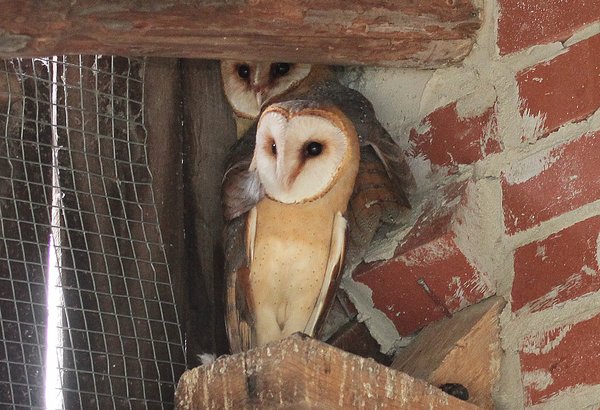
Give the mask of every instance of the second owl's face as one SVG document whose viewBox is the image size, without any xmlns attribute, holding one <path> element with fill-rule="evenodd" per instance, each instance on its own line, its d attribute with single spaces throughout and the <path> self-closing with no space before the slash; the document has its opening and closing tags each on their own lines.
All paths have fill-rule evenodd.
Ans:
<svg viewBox="0 0 600 410">
<path fill-rule="evenodd" d="M 331 112 L 308 108 L 294 112 L 287 111 L 287 105 L 273 104 L 261 116 L 257 129 L 255 150 L 251 168 L 256 170 L 267 195 L 274 200 L 285 203 L 300 203 L 316 199 L 327 193 L 335 183 L 349 151 L 350 138 L 342 123 L 336 120 Z"/>
<path fill-rule="evenodd" d="M 263 104 L 295 87 L 310 73 L 311 65 L 307 64 L 278 63 L 262 62 L 262 63 L 224 60 L 221 64 L 221 72 L 224 90 L 229 102 L 237 115 L 246 118 L 253 119 L 257 117 Z"/>
</svg>

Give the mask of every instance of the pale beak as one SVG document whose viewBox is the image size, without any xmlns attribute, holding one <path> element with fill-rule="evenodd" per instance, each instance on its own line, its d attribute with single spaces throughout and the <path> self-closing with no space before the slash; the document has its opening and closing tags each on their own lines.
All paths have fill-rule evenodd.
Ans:
<svg viewBox="0 0 600 410">
<path fill-rule="evenodd" d="M 292 175 L 292 171 L 294 164 L 290 163 L 286 158 L 285 151 L 285 144 L 280 143 L 277 147 L 277 151 L 278 153 L 276 163 L 277 168 L 276 171 L 276 176 L 284 190 L 288 191 L 295 178 Z"/>
<path fill-rule="evenodd" d="M 257 92 L 256 93 L 256 99 L 258 106 L 258 107 L 262 107 L 262 105 L 264 101 L 263 91 L 259 91 Z"/>
</svg>

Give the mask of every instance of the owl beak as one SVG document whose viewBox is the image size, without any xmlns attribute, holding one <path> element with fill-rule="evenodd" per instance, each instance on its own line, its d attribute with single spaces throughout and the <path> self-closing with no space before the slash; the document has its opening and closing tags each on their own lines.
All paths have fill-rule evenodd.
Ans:
<svg viewBox="0 0 600 410">
<path fill-rule="evenodd" d="M 280 152 L 277 158 L 277 166 L 276 175 L 279 182 L 284 190 L 287 191 L 291 188 L 291 186 L 294 182 L 297 176 L 296 165 L 294 161 L 290 161 L 284 150 L 285 150 L 285 146 L 280 150 L 278 149 Z"/>
<path fill-rule="evenodd" d="M 289 191 L 290 188 L 295 178 L 293 178 L 291 174 L 285 173 L 287 174 L 281 175 L 279 177 L 279 181 L 281 185 L 285 191 Z"/>
<path fill-rule="evenodd" d="M 264 103 L 264 97 L 263 92 L 261 89 L 260 91 L 256 92 L 256 100 L 259 107 L 262 107 L 263 101 Z"/>
</svg>

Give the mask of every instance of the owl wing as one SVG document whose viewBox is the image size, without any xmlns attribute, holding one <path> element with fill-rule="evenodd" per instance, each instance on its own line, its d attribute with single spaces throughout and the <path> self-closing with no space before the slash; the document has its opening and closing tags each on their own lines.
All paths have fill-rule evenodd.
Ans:
<svg viewBox="0 0 600 410">
<path fill-rule="evenodd" d="M 339 284 L 340 273 L 342 272 L 345 244 L 345 237 L 347 222 L 340 212 L 337 212 L 334 218 L 328 259 L 325 274 L 318 298 L 305 328 L 304 333 L 309 335 L 313 335 L 320 330 L 323 321 L 332 302 Z"/>
<path fill-rule="evenodd" d="M 353 194 L 348 208 L 347 215 L 349 228 L 346 260 L 348 267 L 362 259 L 376 233 L 381 230 L 394 226 L 401 221 L 401 215 L 410 208 L 408 193 L 414 189 L 414 179 L 403 152 L 378 120 L 372 105 L 361 93 L 344 86 L 335 80 L 330 80 L 317 85 L 305 97 L 330 101 L 339 108 L 352 122 L 360 139 L 361 151 L 361 160 Z"/>
<path fill-rule="evenodd" d="M 248 170 L 253 156 L 255 143 L 256 125 L 255 123 L 232 147 L 226 162 L 226 170 L 223 178 L 221 194 L 223 213 L 226 222 L 234 219 L 246 213 L 256 205 L 261 200 L 264 195 L 264 191 L 256 172 Z"/>
<path fill-rule="evenodd" d="M 250 349 L 255 345 L 253 330 L 254 319 L 251 308 L 252 304 L 248 297 L 249 260 L 250 255 L 249 240 L 254 237 L 255 227 L 252 217 L 254 206 L 265 196 L 256 174 L 248 170 L 254 150 L 254 126 L 231 148 L 222 185 L 222 204 L 225 221 L 224 239 L 225 245 L 226 307 L 226 328 L 232 354 Z"/>
<path fill-rule="evenodd" d="M 352 266 L 362 259 L 377 232 L 385 228 L 390 228 L 402 221 L 401 215 L 409 209 L 398 195 L 393 185 L 394 181 L 390 179 L 384 166 L 374 150 L 370 145 L 361 147 L 361 159 L 353 193 L 350 199 L 346 215 L 349 227 L 348 231 L 347 252 L 346 262 L 348 266 Z"/>
</svg>

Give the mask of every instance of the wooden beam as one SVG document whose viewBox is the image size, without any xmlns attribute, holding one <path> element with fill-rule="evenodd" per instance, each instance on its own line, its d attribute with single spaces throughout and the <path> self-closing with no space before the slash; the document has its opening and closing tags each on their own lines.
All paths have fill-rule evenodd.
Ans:
<svg viewBox="0 0 600 410">
<path fill-rule="evenodd" d="M 111 54 L 199 58 L 272 60 L 334 64 L 360 64 L 421 67 L 434 67 L 461 61 L 471 49 L 476 31 L 480 26 L 479 10 L 468 0 L 365 0 L 359 1 L 331 0 L 203 0 L 192 2 L 185 0 L 150 0 L 142 2 L 134 0 L 118 0 L 109 2 L 58 0 L 43 2 L 32 0 L 0 0 L 0 57 L 29 57 L 68 54 Z"/>
<path fill-rule="evenodd" d="M 469 307 L 457 313 L 450 318 L 446 318 L 423 329 L 411 344 L 397 355 L 391 367 L 415 377 L 421 378 L 435 385 L 450 383 L 459 383 L 467 388 L 470 396 L 469 401 L 483 408 L 493 409 L 492 392 L 499 373 L 501 354 L 498 317 L 505 304 L 501 297 L 492 297 L 483 302 Z"/>
<path fill-rule="evenodd" d="M 225 160 L 231 146 L 236 140 L 236 131 L 234 119 L 221 87 L 219 62 L 215 61 L 197 60 L 183 60 L 181 70 L 181 79 L 183 91 L 183 158 L 186 236 L 188 243 L 188 272 L 187 279 L 190 311 L 186 327 L 188 338 L 188 363 L 196 363 L 196 355 L 203 353 L 225 353 L 227 344 L 224 323 L 224 296 L 223 272 L 224 258 L 221 240 L 223 228 L 220 194 Z"/>
<path fill-rule="evenodd" d="M 369 408 L 420 409 L 477 409 L 474 405 L 461 401 L 422 381 L 369 360 L 352 355 L 310 338 L 295 335 L 265 347 L 230 356 L 223 356 L 210 366 L 202 366 L 186 372 L 181 378 L 176 393 L 176 409 L 216 409 L 229 408 L 233 409 L 268 408 Z"/>
</svg>

